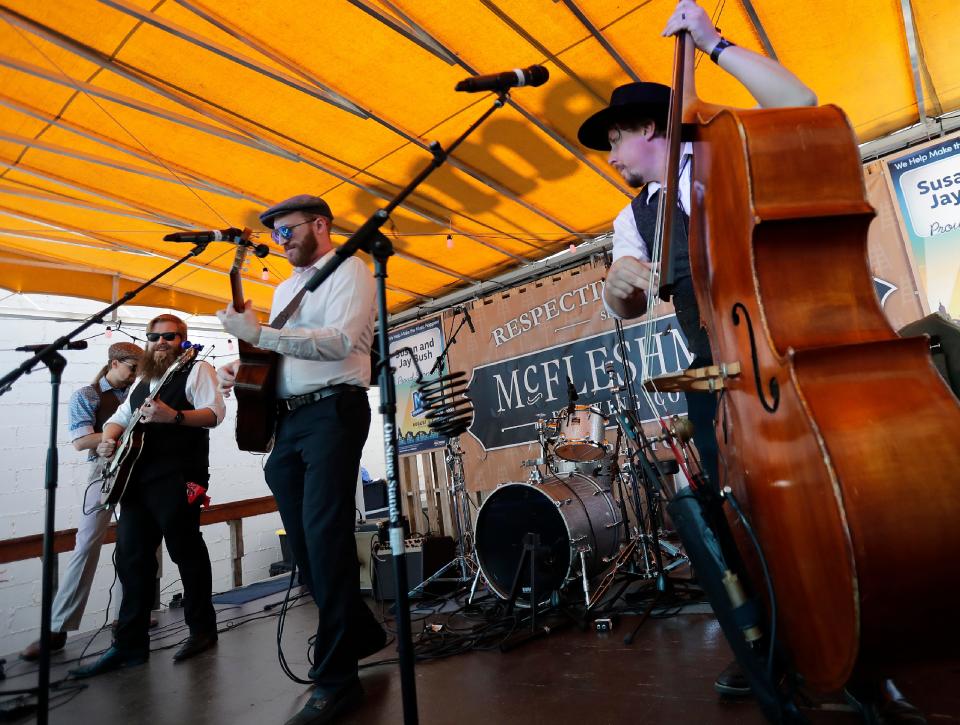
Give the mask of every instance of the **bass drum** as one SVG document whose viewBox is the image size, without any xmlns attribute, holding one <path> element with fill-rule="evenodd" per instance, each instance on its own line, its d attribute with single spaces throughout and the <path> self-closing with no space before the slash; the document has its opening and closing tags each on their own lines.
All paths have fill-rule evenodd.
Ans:
<svg viewBox="0 0 960 725">
<path fill-rule="evenodd" d="M 536 559 L 535 589 L 545 597 L 554 591 L 559 591 L 572 579 L 582 578 L 581 554 L 586 567 L 586 576 L 590 578 L 603 571 L 621 544 L 622 528 L 613 498 L 590 477 L 571 472 L 562 481 L 553 480 L 538 484 L 512 482 L 502 484 L 487 497 L 477 514 L 475 548 L 480 569 L 492 590 L 502 599 L 507 599 L 523 552 L 524 537 L 528 533 L 538 534 L 541 546 L 547 550 Z M 529 592 L 529 565 L 525 563 L 519 582 L 520 593 Z"/>
</svg>

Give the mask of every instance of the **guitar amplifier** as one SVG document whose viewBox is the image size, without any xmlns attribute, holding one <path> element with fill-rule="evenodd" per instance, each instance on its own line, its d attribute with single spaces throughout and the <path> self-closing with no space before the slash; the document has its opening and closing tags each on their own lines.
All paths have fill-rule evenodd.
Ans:
<svg viewBox="0 0 960 725">
<path fill-rule="evenodd" d="M 405 553 L 408 587 L 412 589 L 434 574 L 446 564 L 453 560 L 455 553 L 455 542 L 450 536 L 415 538 L 406 540 Z M 380 547 L 373 551 L 371 572 L 374 598 L 379 601 L 396 599 L 396 587 L 393 556 L 390 547 Z M 438 582 L 427 586 L 429 592 L 445 591 L 451 589 L 448 582 Z"/>
</svg>

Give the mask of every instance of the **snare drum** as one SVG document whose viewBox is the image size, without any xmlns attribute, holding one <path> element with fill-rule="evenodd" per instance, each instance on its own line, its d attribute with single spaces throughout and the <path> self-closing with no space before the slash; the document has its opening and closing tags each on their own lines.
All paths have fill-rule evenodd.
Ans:
<svg viewBox="0 0 960 725">
<path fill-rule="evenodd" d="M 594 407 L 583 405 L 576 405 L 571 412 L 565 412 L 559 420 L 557 441 L 554 448 L 554 453 L 561 458 L 570 461 L 593 461 L 601 458 L 607 453 L 605 434 L 606 418 Z"/>
</svg>

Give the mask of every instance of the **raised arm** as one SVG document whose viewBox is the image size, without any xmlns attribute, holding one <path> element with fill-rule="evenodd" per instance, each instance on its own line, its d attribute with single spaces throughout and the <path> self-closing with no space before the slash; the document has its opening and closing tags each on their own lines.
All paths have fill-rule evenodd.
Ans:
<svg viewBox="0 0 960 725">
<path fill-rule="evenodd" d="M 730 45 L 722 50 L 717 59 L 719 65 L 743 84 L 762 108 L 801 106 L 813 106 L 817 104 L 816 94 L 790 71 L 779 63 L 765 56 L 735 45 Z M 704 9 L 691 0 L 681 0 L 667 23 L 662 34 L 667 37 L 683 30 L 689 31 L 697 48 L 709 56 L 721 40 L 721 36 Z"/>
</svg>

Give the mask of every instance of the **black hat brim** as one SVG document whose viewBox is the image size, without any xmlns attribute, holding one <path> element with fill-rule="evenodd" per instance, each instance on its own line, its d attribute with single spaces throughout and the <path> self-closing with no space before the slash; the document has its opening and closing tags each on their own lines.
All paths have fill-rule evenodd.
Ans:
<svg viewBox="0 0 960 725">
<path fill-rule="evenodd" d="M 580 127 L 578 134 L 578 140 L 585 147 L 600 151 L 610 151 L 609 131 L 616 123 L 626 120 L 652 119 L 656 121 L 665 122 L 668 110 L 662 103 L 642 102 L 633 102 L 605 108 L 589 117 Z"/>
</svg>

